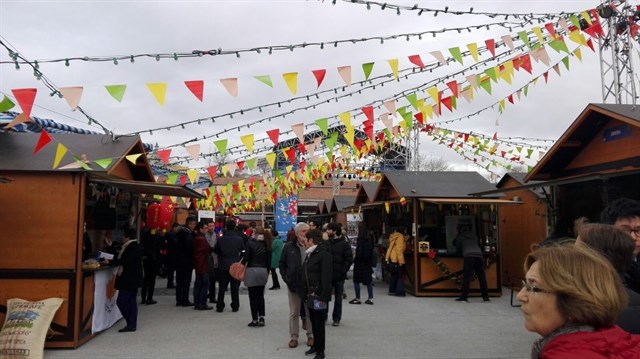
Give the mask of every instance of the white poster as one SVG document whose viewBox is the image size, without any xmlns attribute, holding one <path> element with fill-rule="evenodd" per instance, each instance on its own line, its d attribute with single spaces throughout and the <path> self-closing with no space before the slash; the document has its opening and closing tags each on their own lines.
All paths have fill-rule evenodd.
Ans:
<svg viewBox="0 0 640 359">
<path fill-rule="evenodd" d="M 113 267 L 96 271 L 94 274 L 94 283 L 95 287 L 94 294 L 94 310 L 92 324 L 92 334 L 102 331 L 109 328 L 119 320 L 122 316 L 116 304 L 118 292 L 115 288 L 115 283 L 117 267 Z"/>
<path fill-rule="evenodd" d="M 362 213 L 349 213 L 346 215 L 347 223 L 347 235 L 351 241 L 351 245 L 355 248 L 358 235 L 358 226 L 363 220 Z"/>
</svg>

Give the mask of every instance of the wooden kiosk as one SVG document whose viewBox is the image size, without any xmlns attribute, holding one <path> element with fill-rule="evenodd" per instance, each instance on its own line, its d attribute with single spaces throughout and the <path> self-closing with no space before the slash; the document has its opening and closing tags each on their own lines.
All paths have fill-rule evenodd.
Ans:
<svg viewBox="0 0 640 359">
<path fill-rule="evenodd" d="M 498 209 L 500 205 L 512 205 L 518 202 L 496 198 L 485 198 L 471 197 L 470 193 L 484 191 L 493 187 L 484 177 L 474 172 L 428 172 L 398 171 L 384 173 L 372 203 L 356 204 L 355 207 L 361 206 L 370 208 L 377 207 L 380 211 L 364 211 L 364 223 L 379 221 L 383 238 L 387 239 L 392 227 L 403 226 L 409 230 L 409 237 L 405 254 L 406 266 L 406 274 L 404 281 L 407 292 L 416 296 L 459 296 L 462 280 L 463 258 L 457 254 L 453 242 L 460 225 L 470 225 L 482 241 L 485 252 L 486 272 L 490 295 L 501 296 L 499 229 Z M 477 282 L 472 280 L 470 295 L 480 295 Z M 383 218 L 373 219 L 367 217 L 380 212 Z"/>
<path fill-rule="evenodd" d="M 76 348 L 93 337 L 92 322 L 94 310 L 94 271 L 82 270 L 84 226 L 87 223 L 87 231 L 110 231 L 116 241 L 123 224 L 138 225 L 137 216 L 141 211 L 141 194 L 160 194 L 185 197 L 202 197 L 197 193 L 185 187 L 155 183 L 139 136 L 123 136 L 116 139 L 106 135 L 55 134 L 54 138 L 67 148 L 68 152 L 56 170 L 52 166 L 56 153 L 56 145 L 50 144 L 34 154 L 40 133 L 0 133 L 0 200 L 3 210 L 4 225 L 0 237 L 0 297 L 0 321 L 4 321 L 7 300 L 11 298 L 38 300 L 53 297 L 63 298 L 64 302 L 56 314 L 51 325 L 53 332 L 44 345 L 49 348 Z M 112 159 L 105 169 L 94 161 Z M 99 249 L 103 238 L 93 238 L 94 249 Z M 83 158 L 86 169 L 79 166 L 73 156 Z M 132 161 L 124 158 L 133 154 Z"/>
</svg>

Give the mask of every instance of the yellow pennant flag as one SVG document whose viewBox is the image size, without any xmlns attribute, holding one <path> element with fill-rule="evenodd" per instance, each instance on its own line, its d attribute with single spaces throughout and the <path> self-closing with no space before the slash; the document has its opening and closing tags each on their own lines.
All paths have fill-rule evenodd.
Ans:
<svg viewBox="0 0 640 359">
<path fill-rule="evenodd" d="M 395 59 L 390 59 L 386 61 L 389 63 L 389 64 L 396 80 L 398 80 L 398 60 L 397 58 Z"/>
<path fill-rule="evenodd" d="M 384 203 L 385 206 L 385 210 L 388 215 L 390 212 L 390 204 L 387 202 Z"/>
<path fill-rule="evenodd" d="M 582 46 L 586 46 L 587 44 L 586 40 L 583 34 L 578 30 L 575 30 L 571 32 L 569 36 L 570 40 L 571 40 Z"/>
<path fill-rule="evenodd" d="M 140 153 L 138 154 L 134 154 L 125 156 L 128 161 L 135 165 L 137 160 L 142 154 Z"/>
<path fill-rule="evenodd" d="M 348 148 L 346 145 L 342 145 L 344 146 L 341 146 L 340 151 L 343 158 L 346 158 L 348 153 L 347 154 Z"/>
<path fill-rule="evenodd" d="M 435 86 L 431 87 L 426 90 L 427 92 L 432 98 L 436 104 L 439 102 L 439 92 L 437 87 Z"/>
<path fill-rule="evenodd" d="M 580 13 L 580 14 L 590 26 L 592 23 L 591 17 L 587 11 L 584 11 Z"/>
<path fill-rule="evenodd" d="M 199 175 L 199 171 L 196 169 L 190 169 L 186 171 L 191 184 L 193 185 L 194 184 L 198 181 Z"/>
<path fill-rule="evenodd" d="M 533 27 L 532 30 L 537 37 L 538 39 L 538 41 L 543 42 L 544 38 L 543 37 L 542 31 L 540 27 Z"/>
<path fill-rule="evenodd" d="M 228 168 L 228 164 L 224 164 L 221 168 L 221 173 L 222 171 L 223 176 L 226 176 L 229 170 Z"/>
<path fill-rule="evenodd" d="M 289 165 L 284 169 L 286 169 L 286 173 L 290 173 L 293 169 L 293 165 Z"/>
<path fill-rule="evenodd" d="M 345 140 L 346 139 L 351 146 L 354 146 L 354 142 L 355 132 L 353 128 L 353 127 L 349 129 L 344 133 Z"/>
<path fill-rule="evenodd" d="M 475 43 L 469 43 L 471 44 L 467 44 L 467 48 L 468 48 L 471 55 L 475 62 L 478 62 L 478 45 Z"/>
<path fill-rule="evenodd" d="M 345 112 L 338 115 L 339 119 L 344 123 L 345 127 L 349 128 L 352 127 L 351 122 L 350 112 Z"/>
<path fill-rule="evenodd" d="M 267 154 L 266 155 L 266 159 L 272 170 L 274 168 L 276 156 L 276 153 L 272 152 Z"/>
<path fill-rule="evenodd" d="M 56 151 L 56 153 L 53 165 L 53 169 L 56 169 L 59 165 L 60 163 L 67 151 L 67 149 L 62 143 L 58 143 Z"/>
<path fill-rule="evenodd" d="M 575 56 L 582 62 L 582 57 L 581 50 L 580 48 L 576 48 L 576 50 L 574 52 Z"/>
<path fill-rule="evenodd" d="M 423 106 L 420 110 L 423 114 L 423 116 L 426 124 L 428 118 L 432 118 L 433 114 L 433 109 L 431 105 L 430 104 L 426 106 Z"/>
<path fill-rule="evenodd" d="M 284 72 L 283 77 L 287 86 L 292 93 L 292 94 L 296 94 L 297 92 L 297 83 L 298 73 L 296 72 L 292 72 L 290 73 L 285 73 Z"/>
<path fill-rule="evenodd" d="M 167 87 L 167 83 L 147 83 L 146 85 L 147 87 L 155 98 L 158 103 L 162 106 L 164 106 L 165 102 L 165 98 Z"/>
<path fill-rule="evenodd" d="M 242 136 L 241 135 L 240 139 L 247 149 L 249 153 L 253 153 L 254 141 L 254 134 L 250 134 Z"/>
</svg>

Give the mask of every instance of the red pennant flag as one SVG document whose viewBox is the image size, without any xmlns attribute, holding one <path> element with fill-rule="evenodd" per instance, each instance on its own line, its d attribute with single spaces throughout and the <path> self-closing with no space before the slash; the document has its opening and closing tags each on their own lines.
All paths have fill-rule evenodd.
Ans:
<svg viewBox="0 0 640 359">
<path fill-rule="evenodd" d="M 306 152 L 306 148 L 304 144 L 302 143 L 298 143 L 298 145 L 297 145 L 299 150 L 301 154 L 305 154 Z"/>
<path fill-rule="evenodd" d="M 414 115 L 414 116 L 418 122 L 422 125 L 424 125 L 424 120 L 423 113 L 421 112 L 419 112 Z"/>
<path fill-rule="evenodd" d="M 295 159 L 295 149 L 296 148 L 292 147 L 285 151 L 285 152 L 291 163 L 294 163 Z"/>
<path fill-rule="evenodd" d="M 373 106 L 369 106 L 361 109 L 362 111 L 370 122 L 373 123 L 373 117 L 374 115 L 373 110 Z"/>
<path fill-rule="evenodd" d="M 450 95 L 449 97 L 443 98 L 441 101 L 442 105 L 443 103 L 447 109 L 451 112 L 452 112 L 452 98 Z"/>
<path fill-rule="evenodd" d="M 508 101 L 512 104 L 514 104 L 513 96 L 512 94 L 508 96 Z"/>
<path fill-rule="evenodd" d="M 555 38 L 557 36 L 556 33 L 556 32 L 552 23 L 549 23 L 545 24 L 545 29 L 548 31 L 552 38 Z"/>
<path fill-rule="evenodd" d="M 424 70 L 425 66 L 421 59 L 420 55 L 412 55 L 408 57 L 409 61 Z"/>
<path fill-rule="evenodd" d="M 203 101 L 204 81 L 200 80 L 196 80 L 194 81 L 186 81 L 184 82 L 187 87 L 193 94 L 201 103 Z"/>
<path fill-rule="evenodd" d="M 368 125 L 370 126 L 366 126 L 363 128 L 365 133 L 369 139 L 373 141 L 373 125 Z"/>
<path fill-rule="evenodd" d="M 35 154 L 41 150 L 44 147 L 51 141 L 51 136 L 44 130 L 42 130 L 39 138 L 35 148 L 33 154 Z"/>
<path fill-rule="evenodd" d="M 487 39 L 486 41 L 485 39 L 485 44 L 488 50 L 489 50 L 493 57 L 495 57 L 495 40 L 493 39 Z"/>
<path fill-rule="evenodd" d="M 161 149 L 163 150 L 158 150 L 157 153 L 158 157 L 160 157 L 160 158 L 164 164 L 168 164 L 170 155 L 172 150 L 170 149 Z"/>
<path fill-rule="evenodd" d="M 301 171 L 304 171 L 306 166 L 306 161 L 301 161 L 299 164 Z"/>
<path fill-rule="evenodd" d="M 37 91 L 37 88 L 27 88 L 23 89 L 12 89 L 12 92 L 24 114 L 26 117 L 30 117 L 30 115 L 33 105 Z"/>
<path fill-rule="evenodd" d="M 634 39 L 636 39 L 638 34 L 638 29 L 639 31 L 640 27 L 638 24 L 635 23 L 631 25 L 630 32 L 630 36 Z M 598 27 L 600 27 L 600 31 L 602 31 L 602 29 L 600 25 L 598 23 Z M 604 33 L 602 36 L 604 37 Z"/>
<path fill-rule="evenodd" d="M 456 80 L 452 80 L 454 81 L 451 81 L 446 84 L 452 92 L 453 96 L 457 98 L 458 96 L 458 84 Z"/>
<path fill-rule="evenodd" d="M 520 68 L 521 68 L 525 70 L 530 74 L 532 74 L 532 70 L 531 59 L 529 54 L 525 54 L 519 57 L 520 64 Z"/>
<path fill-rule="evenodd" d="M 501 151 L 501 157 L 503 157 L 504 158 L 506 154 L 506 152 L 505 151 Z"/>
<path fill-rule="evenodd" d="M 235 164 L 237 164 L 237 170 L 240 172 L 242 172 L 245 162 L 246 161 L 239 161 Z"/>
<path fill-rule="evenodd" d="M 591 38 L 590 37 L 587 41 L 587 44 L 592 51 L 595 52 L 594 46 Z"/>
<path fill-rule="evenodd" d="M 207 170 L 211 179 L 211 181 L 215 181 L 214 180 L 216 176 L 217 168 L 217 166 L 211 166 L 207 168 Z"/>
<path fill-rule="evenodd" d="M 186 175 L 182 175 L 181 177 L 180 175 L 180 179 L 179 177 L 181 185 L 183 186 L 185 185 L 187 180 L 187 176 Z"/>
<path fill-rule="evenodd" d="M 515 57 L 512 61 L 513 66 L 514 70 L 519 71 L 520 67 L 520 57 L 518 56 L 519 57 Z"/>
<path fill-rule="evenodd" d="M 269 137 L 276 146 L 278 145 L 280 130 L 276 128 L 277 129 L 274 129 L 267 131 L 267 133 Z"/>
<path fill-rule="evenodd" d="M 544 80 L 545 78 L 545 83 L 549 82 L 548 81 L 548 72 L 549 71 L 543 73 Z"/>
<path fill-rule="evenodd" d="M 497 133 L 498 132 L 495 132 L 492 138 L 493 141 L 497 141 L 498 138 Z"/>
<path fill-rule="evenodd" d="M 464 142 L 468 142 L 469 136 L 468 132 L 467 134 L 466 132 L 463 137 L 464 138 Z"/>
<path fill-rule="evenodd" d="M 313 70 L 312 72 L 317 81 L 317 87 L 318 89 L 321 85 L 325 77 L 326 73 L 326 69 L 322 69 L 318 70 Z"/>
</svg>

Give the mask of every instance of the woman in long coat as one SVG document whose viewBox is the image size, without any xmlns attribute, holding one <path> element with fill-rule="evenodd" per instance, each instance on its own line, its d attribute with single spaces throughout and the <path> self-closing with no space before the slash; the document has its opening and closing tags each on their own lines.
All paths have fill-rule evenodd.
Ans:
<svg viewBox="0 0 640 359">
<path fill-rule="evenodd" d="M 358 234 L 356 250 L 354 261 L 353 278 L 355 295 L 355 299 L 348 302 L 351 304 L 361 304 L 360 297 L 360 284 L 367 285 L 368 298 L 365 302 L 366 304 L 373 305 L 373 299 L 372 276 L 373 271 L 372 267 L 373 263 L 372 262 L 374 246 L 368 229 L 363 225 L 358 225 Z"/>
</svg>

